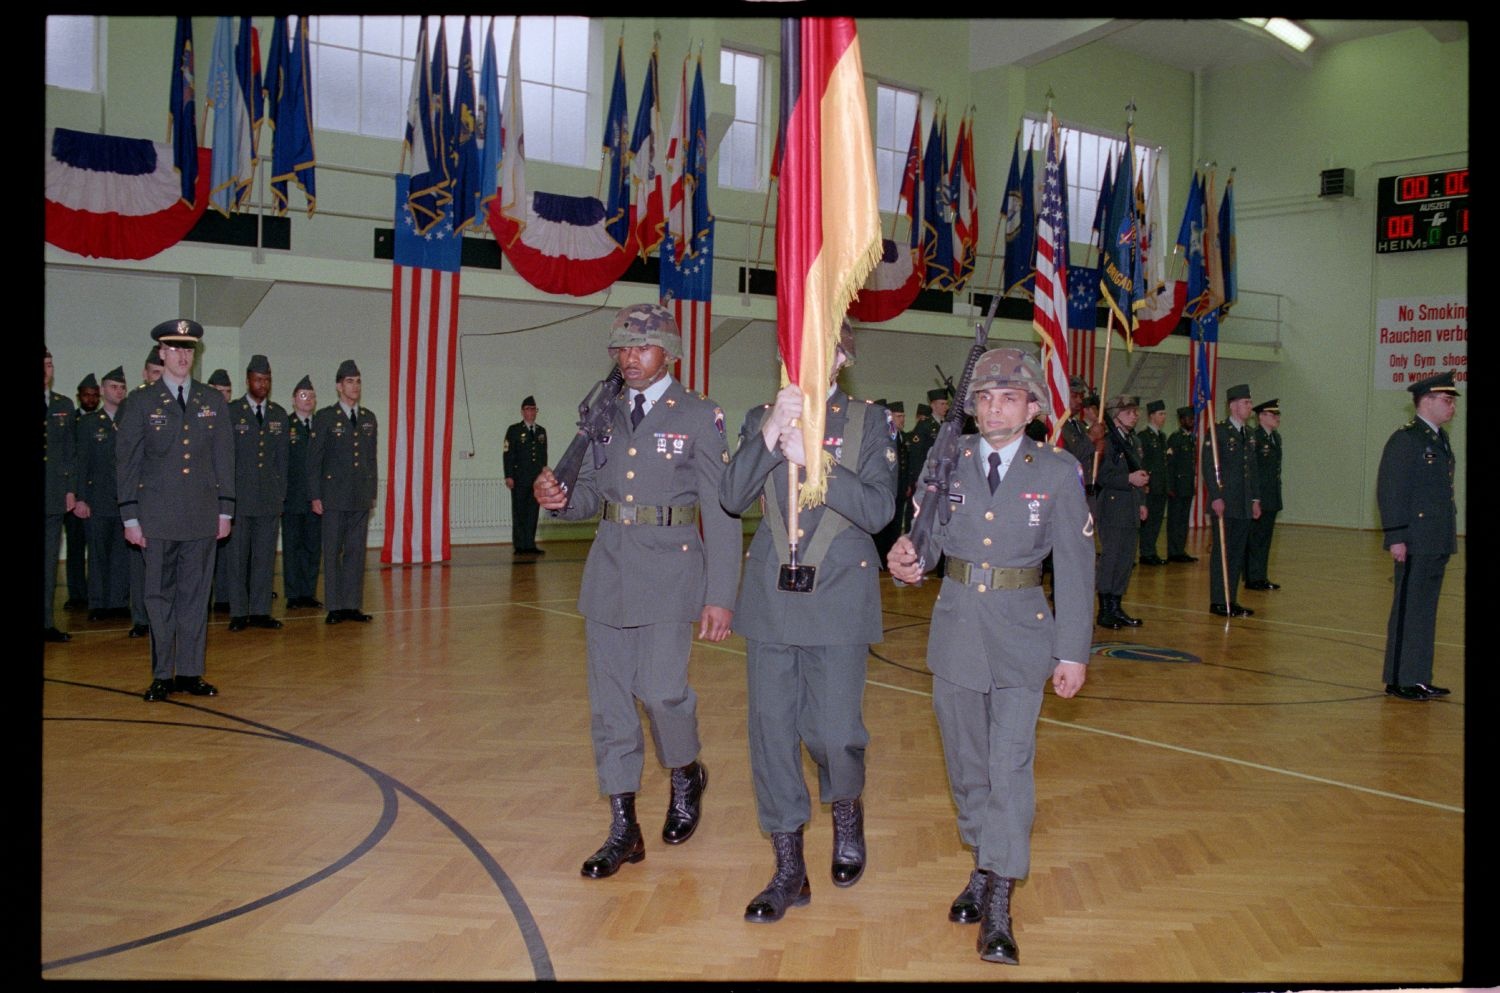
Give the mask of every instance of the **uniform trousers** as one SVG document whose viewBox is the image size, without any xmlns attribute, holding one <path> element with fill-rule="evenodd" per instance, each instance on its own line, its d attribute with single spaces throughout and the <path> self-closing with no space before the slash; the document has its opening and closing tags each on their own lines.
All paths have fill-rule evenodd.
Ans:
<svg viewBox="0 0 1500 993">
<path fill-rule="evenodd" d="M 322 546 L 321 519 L 310 511 L 305 513 L 286 513 L 282 519 L 283 588 L 286 598 L 315 598 Z"/>
<path fill-rule="evenodd" d="M 1430 684 L 1432 677 L 1436 622 L 1439 598 L 1449 554 L 1422 555 L 1408 553 L 1406 563 L 1395 562 L 1393 601 L 1388 624 L 1383 680 L 1389 685 L 1409 686 L 1417 683 Z"/>
<path fill-rule="evenodd" d="M 1098 593 L 1123 597 L 1127 590 L 1136 562 L 1138 526 L 1130 524 L 1105 524 L 1101 522 L 1097 526 L 1101 548 L 1096 578 L 1096 589 Z"/>
<path fill-rule="evenodd" d="M 144 600 L 151 630 L 153 679 L 170 679 L 174 676 L 200 676 L 204 675 L 208 611 L 216 542 L 215 537 L 180 541 L 148 537 L 144 553 Z"/>
<path fill-rule="evenodd" d="M 228 546 L 230 538 L 215 541 L 215 552 L 212 591 L 212 604 L 228 604 L 230 597 L 230 566 Z"/>
<path fill-rule="evenodd" d="M 1139 544 L 1139 553 L 1141 557 L 1152 557 L 1157 555 L 1158 542 L 1166 511 L 1168 499 L 1165 493 L 1150 492 L 1144 495 L 1144 500 L 1147 511 L 1147 518 L 1140 523 Z"/>
<path fill-rule="evenodd" d="M 969 689 L 933 676 L 933 704 L 939 725 L 950 786 L 957 810 L 960 838 L 975 851 L 975 866 L 1006 878 L 1022 879 L 1029 873 L 1031 831 L 1035 813 L 1034 763 L 1037 721 L 1043 700 L 1043 687 L 993 687 L 984 692 Z"/>
<path fill-rule="evenodd" d="M 1186 497 L 1174 497 L 1168 498 L 1166 530 L 1167 534 L 1168 556 L 1185 555 L 1191 515 L 1192 499 L 1191 494 Z"/>
<path fill-rule="evenodd" d="M 89 549 L 88 602 L 89 610 L 110 610 L 125 607 L 129 601 L 129 561 L 130 547 L 123 537 L 122 519 L 117 516 L 106 516 L 95 512 L 85 522 Z"/>
<path fill-rule="evenodd" d="M 358 611 L 362 606 L 369 510 L 343 511 L 326 509 L 322 515 L 322 539 L 325 605 L 329 611 L 353 609 Z"/>
<path fill-rule="evenodd" d="M 274 515 L 237 516 L 224 550 L 228 558 L 227 593 L 231 616 L 270 615 L 277 540 L 280 518 Z"/>
<path fill-rule="evenodd" d="M 662 767 L 677 768 L 695 762 L 701 749 L 696 718 L 696 693 L 688 684 L 688 659 L 691 647 L 692 624 L 681 622 L 668 622 L 621 628 L 586 619 L 587 667 L 592 739 L 599 787 L 602 796 L 639 791 L 644 761 L 644 734 L 635 703 L 638 699 L 648 715 L 656 756 Z"/>
<path fill-rule="evenodd" d="M 63 514 L 44 514 L 44 534 L 43 629 L 54 627 L 54 605 L 59 556 L 61 551 L 63 528 Z"/>
<path fill-rule="evenodd" d="M 512 531 L 514 551 L 530 551 L 536 549 L 535 537 L 538 523 L 539 506 L 533 494 L 532 479 L 515 478 L 515 485 L 511 492 L 513 526 Z"/>
<path fill-rule="evenodd" d="M 146 610 L 144 593 L 145 571 L 144 555 L 139 547 L 127 543 L 127 552 L 129 579 L 130 608 L 132 624 L 139 626 L 149 626 L 149 617 Z"/>
<path fill-rule="evenodd" d="M 804 744 L 818 768 L 820 803 L 859 798 L 865 784 L 865 760 L 869 737 L 861 716 L 869 644 L 806 646 L 767 643 L 747 639 L 748 725 L 750 760 L 760 826 L 767 833 L 794 832 L 811 819 L 811 800 L 803 775 L 801 748 Z"/>
<path fill-rule="evenodd" d="M 66 569 L 66 580 L 69 600 L 86 600 L 88 595 L 88 574 L 86 521 L 69 512 L 64 518 L 64 528 L 67 546 Z"/>
<path fill-rule="evenodd" d="M 1229 595 L 1225 597 L 1223 569 L 1221 565 L 1225 551 L 1221 546 L 1218 519 L 1211 514 L 1209 519 L 1212 536 L 1211 566 L 1210 571 L 1211 603 L 1228 605 L 1234 602 L 1238 590 L 1247 547 L 1251 520 L 1244 518 L 1224 518 L 1224 539 L 1227 543 L 1228 561 Z"/>
<path fill-rule="evenodd" d="M 1263 512 L 1261 518 L 1250 521 L 1244 576 L 1247 582 L 1263 582 L 1268 580 L 1268 562 L 1276 516 L 1276 512 Z"/>
</svg>

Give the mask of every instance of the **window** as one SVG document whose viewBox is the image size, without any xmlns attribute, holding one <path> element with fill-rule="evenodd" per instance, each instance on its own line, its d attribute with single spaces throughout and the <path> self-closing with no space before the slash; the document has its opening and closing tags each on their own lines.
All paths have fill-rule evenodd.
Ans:
<svg viewBox="0 0 1500 993">
<path fill-rule="evenodd" d="M 420 19 L 415 16 L 317 16 L 310 21 L 317 127 L 399 140 L 404 137 L 407 107 Z M 528 158 L 582 166 L 586 164 L 589 79 L 590 21 L 582 17 L 522 17 L 521 68 Z M 440 22 L 445 25 L 450 97 L 455 91 L 462 42 L 463 16 L 445 15 Z M 514 18 L 495 17 L 493 26 L 502 94 L 505 87 Z M 476 76 L 482 66 L 485 43 L 492 20 L 476 16 L 470 20 L 472 53 Z M 440 18 L 428 17 L 429 58 Z"/>
<path fill-rule="evenodd" d="M 1068 215 L 1070 239 L 1083 245 L 1091 241 L 1090 232 L 1098 206 L 1099 196 L 1107 164 L 1112 175 L 1125 144 L 1124 137 L 1075 127 L 1059 122 L 1062 132 L 1062 147 L 1068 184 Z M 1135 149 L 1135 175 L 1151 180 L 1151 170 L 1157 170 L 1158 214 L 1163 215 L 1169 188 L 1166 149 L 1147 143 L 1137 135 Z M 1047 128 L 1043 119 L 1028 114 L 1023 121 L 1022 143 L 1037 152 L 1036 173 L 1039 193 Z M 1176 237 L 1174 228 L 1167 237 Z"/>
<path fill-rule="evenodd" d="M 920 103 L 920 93 L 878 83 L 876 94 L 875 161 L 879 195 L 879 210 L 896 213 L 914 123 Z M 918 140 L 925 141 L 925 134 Z"/>
<path fill-rule="evenodd" d="M 45 79 L 46 85 L 95 93 L 98 89 L 98 18 L 93 16 L 67 16 L 53 15 L 46 18 L 46 56 Z"/>
<path fill-rule="evenodd" d="M 753 191 L 765 189 L 769 171 L 762 166 L 763 94 L 763 60 L 761 56 L 726 48 L 720 51 L 720 82 L 734 86 L 735 95 L 733 120 L 720 146 L 718 184 L 722 187 Z"/>
</svg>

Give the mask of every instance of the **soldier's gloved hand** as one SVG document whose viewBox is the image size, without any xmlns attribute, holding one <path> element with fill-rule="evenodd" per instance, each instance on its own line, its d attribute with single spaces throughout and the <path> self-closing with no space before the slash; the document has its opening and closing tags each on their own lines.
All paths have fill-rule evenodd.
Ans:
<svg viewBox="0 0 1500 993">
<path fill-rule="evenodd" d="M 561 510 L 567 505 L 567 493 L 549 467 L 544 467 L 533 484 L 533 495 L 541 507 L 548 510 Z"/>
<path fill-rule="evenodd" d="M 802 413 L 803 401 L 802 393 L 799 387 L 794 384 L 790 384 L 779 391 L 769 413 L 762 424 L 762 436 L 768 451 L 775 451 L 780 443 L 781 437 L 788 428 L 796 424 Z"/>
</svg>

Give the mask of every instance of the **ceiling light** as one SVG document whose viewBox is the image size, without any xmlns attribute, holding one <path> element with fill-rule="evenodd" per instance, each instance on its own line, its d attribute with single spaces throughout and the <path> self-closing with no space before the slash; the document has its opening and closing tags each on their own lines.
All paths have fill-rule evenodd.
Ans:
<svg viewBox="0 0 1500 993">
<path fill-rule="evenodd" d="M 1311 34 L 1287 18 L 1247 18 L 1239 18 L 1243 22 L 1265 30 L 1276 38 L 1299 52 L 1305 52 L 1312 44 L 1315 39 Z"/>
</svg>

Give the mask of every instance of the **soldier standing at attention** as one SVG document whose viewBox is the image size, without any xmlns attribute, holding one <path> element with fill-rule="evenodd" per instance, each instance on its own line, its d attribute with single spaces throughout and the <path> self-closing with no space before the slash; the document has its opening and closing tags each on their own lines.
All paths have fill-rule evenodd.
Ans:
<svg viewBox="0 0 1500 993">
<path fill-rule="evenodd" d="M 353 359 L 345 359 L 336 372 L 336 403 L 318 411 L 313 419 L 306 477 L 313 512 L 321 516 L 325 596 L 329 610 L 324 621 L 331 625 L 347 620 L 367 623 L 373 618 L 362 610 L 368 520 L 377 496 L 378 423 L 374 414 L 360 404 L 362 377 Z"/>
<path fill-rule="evenodd" d="M 287 488 L 288 454 L 288 419 L 284 408 L 270 399 L 272 373 L 266 356 L 257 354 L 247 363 L 247 393 L 230 405 L 230 420 L 235 442 L 236 488 L 236 522 L 226 546 L 229 568 L 230 632 L 249 626 L 279 630 L 283 623 L 270 616 L 278 531 Z"/>
<path fill-rule="evenodd" d="M 1120 394 L 1112 399 L 1105 410 L 1110 420 L 1104 455 L 1099 462 L 1097 478 L 1097 520 L 1101 549 L 1096 580 L 1099 600 L 1098 625 L 1110 629 L 1141 626 L 1141 620 L 1126 613 L 1121 602 L 1127 590 L 1136 560 L 1140 524 L 1145 514 L 1143 491 L 1150 481 L 1150 475 L 1142 466 L 1139 442 L 1133 430 L 1139 416 L 1139 398 Z"/>
<path fill-rule="evenodd" d="M 837 386 L 838 371 L 854 358 L 853 331 L 845 320 L 832 365 L 826 398 L 824 450 L 834 462 L 827 472 L 827 495 L 822 505 L 802 510 L 797 521 L 802 565 L 814 568 L 814 586 L 806 593 L 779 588 L 780 567 L 788 564 L 787 508 L 789 471 L 807 464 L 799 420 L 803 411 L 802 389 L 791 384 L 781 390 L 773 403 L 750 409 L 745 418 L 737 450 L 719 486 L 723 508 L 739 515 L 763 497 L 764 514 L 749 549 L 733 630 L 747 640 L 748 724 L 751 765 L 760 828 L 771 837 L 777 867 L 770 884 L 747 905 L 745 919 L 755 922 L 779 921 L 788 907 L 808 903 L 811 892 L 803 852 L 803 830 L 811 815 L 811 801 L 801 768 L 803 744 L 819 768 L 820 802 L 831 804 L 833 827 L 832 881 L 843 888 L 859 881 L 866 863 L 862 799 L 868 734 L 861 715 L 869 644 L 883 640 L 879 587 L 880 564 L 872 536 L 894 516 L 897 477 L 896 430 L 883 406 L 855 400 Z"/>
<path fill-rule="evenodd" d="M 950 402 L 946 387 L 928 390 L 929 417 L 922 417 L 922 406 L 919 406 L 917 422 L 911 434 L 908 452 L 909 468 L 912 473 L 914 485 L 920 484 L 922 471 L 941 424 L 948 411 Z"/>
<path fill-rule="evenodd" d="M 1454 489 L 1455 455 L 1444 426 L 1454 417 L 1458 395 L 1451 371 L 1410 384 L 1417 415 L 1387 440 L 1379 466 L 1376 489 L 1385 542 L 1394 562 L 1394 595 L 1388 623 L 1384 673 L 1387 694 L 1412 702 L 1450 695 L 1449 689 L 1431 683 L 1438 602 L 1448 558 L 1457 551 Z"/>
<path fill-rule="evenodd" d="M 542 468 L 533 488 L 540 506 L 567 521 L 602 516 L 584 568 L 578 606 L 585 619 L 591 730 L 599 791 L 610 799 L 611 823 L 605 843 L 581 865 L 582 876 L 601 879 L 645 858 L 644 840 L 635 814 L 635 798 L 641 783 L 645 749 L 638 699 L 650 718 L 657 760 L 670 771 L 670 798 L 661 838 L 669 845 L 687 842 L 699 825 L 708 775 L 701 761 L 694 690 L 688 685 L 688 661 L 695 621 L 701 638 L 718 643 L 729 636 L 743 539 L 740 524 L 719 507 L 718 488 L 728 457 L 721 409 L 704 395 L 688 393 L 669 373 L 670 359 L 681 358 L 681 332 L 669 310 L 653 304 L 635 304 L 617 312 L 607 346 L 627 386 L 616 401 L 605 466 L 595 471 L 592 456 L 585 456 L 571 500 L 549 468 Z"/>
<path fill-rule="evenodd" d="M 78 468 L 78 489 L 74 512 L 85 526 L 89 550 L 88 620 L 100 620 L 119 613 L 128 613 L 129 591 L 129 546 L 125 543 L 118 505 L 116 461 L 117 427 L 120 407 L 126 396 L 126 384 L 122 366 L 104 374 L 101 386 L 102 403 L 98 409 L 80 418 L 77 436 Z"/>
<path fill-rule="evenodd" d="M 282 534 L 283 556 L 283 583 L 287 609 L 318 608 L 324 604 L 315 597 L 322 549 L 321 520 L 312 510 L 307 477 L 313 414 L 316 409 L 316 393 L 309 376 L 304 375 L 293 391 L 293 412 L 289 420 L 286 497 L 284 502 Z"/>
<path fill-rule="evenodd" d="M 1268 563 L 1276 516 L 1283 505 L 1281 479 L 1282 457 L 1279 400 L 1273 399 L 1253 407 L 1259 422 L 1250 434 L 1256 451 L 1262 515 L 1251 523 L 1247 546 L 1245 574 L 1245 587 L 1252 590 L 1269 591 L 1279 589 L 1280 585 L 1268 580 Z"/>
<path fill-rule="evenodd" d="M 43 641 L 48 642 L 68 642 L 71 636 L 55 627 L 54 606 L 58 562 L 62 541 L 65 516 L 72 512 L 75 504 L 76 445 L 74 405 L 67 397 L 51 390 L 54 375 L 52 354 L 44 347 L 44 582 Z"/>
<path fill-rule="evenodd" d="M 79 515 L 76 503 L 74 509 L 64 517 L 64 527 L 66 542 L 66 580 L 68 595 L 64 608 L 82 608 L 88 606 L 88 560 L 85 518 Z M 92 372 L 79 382 L 76 393 L 77 403 L 73 423 L 75 438 L 75 455 L 80 451 L 77 446 L 79 431 L 78 426 L 84 416 L 97 410 L 101 400 L 99 384 Z M 75 475 L 75 482 L 81 481 L 81 475 Z"/>
<path fill-rule="evenodd" d="M 1176 413 L 1180 428 L 1168 438 L 1165 453 L 1167 465 L 1166 490 L 1168 500 L 1167 517 L 1168 552 L 1167 562 L 1172 563 L 1190 563 L 1198 561 L 1197 557 L 1187 554 L 1186 547 L 1196 480 L 1195 459 L 1197 449 L 1193 429 L 1195 412 L 1192 406 L 1177 407 Z"/>
<path fill-rule="evenodd" d="M 227 405 L 217 391 L 190 378 L 195 346 L 205 333 L 198 321 L 168 320 L 152 329 L 165 367 L 159 381 L 130 393 L 121 411 L 117 436 L 117 486 L 126 541 L 140 548 L 144 559 L 144 597 L 152 641 L 152 682 L 143 697 L 148 702 L 164 700 L 171 691 L 201 696 L 217 695 L 216 688 L 204 680 L 208 604 L 216 540 L 229 536 L 235 505 L 234 449 Z"/>
<path fill-rule="evenodd" d="M 1142 520 L 1140 530 L 1140 564 L 1156 566 L 1167 564 L 1167 560 L 1157 555 L 1158 540 L 1163 525 L 1168 498 L 1168 475 L 1166 459 L 1166 438 L 1162 431 L 1166 416 L 1164 401 L 1157 399 L 1147 405 L 1147 425 L 1136 434 L 1141 452 L 1141 467 L 1149 473 L 1151 481 L 1144 492 L 1146 515 Z"/>
<path fill-rule="evenodd" d="M 1220 526 L 1212 521 L 1211 596 L 1210 612 L 1220 616 L 1251 616 L 1254 611 L 1237 603 L 1235 597 L 1245 556 L 1251 522 L 1260 517 L 1259 481 L 1254 448 L 1247 424 L 1253 405 L 1248 385 L 1240 384 L 1228 389 L 1229 417 L 1215 425 L 1218 447 L 1218 472 L 1216 476 L 1212 439 L 1204 440 L 1201 458 L 1202 472 L 1206 494 L 1215 515 L 1222 520 L 1226 548 L 1221 545 Z M 1228 565 L 1228 589 L 1224 589 L 1224 560 Z"/>
<path fill-rule="evenodd" d="M 511 425 L 505 435 L 503 458 L 506 487 L 511 491 L 513 530 L 513 554 L 545 554 L 535 543 L 538 515 L 538 504 L 533 493 L 533 485 L 539 473 L 548 463 L 547 436 L 544 428 L 535 423 L 538 410 L 534 397 L 529 395 L 521 403 L 522 421 Z"/>
<path fill-rule="evenodd" d="M 153 346 L 143 363 L 142 380 L 141 386 L 154 385 L 161 377 L 164 369 L 159 347 Z"/>
<path fill-rule="evenodd" d="M 139 548 L 128 543 L 127 557 L 129 562 L 131 628 L 128 635 L 131 639 L 148 636 L 150 629 L 144 599 L 144 558 Z M 163 364 L 158 347 L 154 344 L 143 363 L 141 387 L 156 384 L 163 374 Z M 228 383 L 227 373 L 223 378 L 227 387 Z M 227 403 L 228 396 L 226 392 L 225 397 Z"/>
<path fill-rule="evenodd" d="M 1059 447 L 1073 454 L 1083 468 L 1086 483 L 1090 481 L 1096 444 L 1094 435 L 1103 438 L 1103 429 L 1095 428 L 1092 436 L 1089 423 L 1085 423 L 1083 412 L 1085 398 L 1091 394 L 1087 382 L 1080 375 L 1073 375 L 1069 377 L 1070 399 L 1070 415 L 1064 424 L 1059 440 Z"/>
<path fill-rule="evenodd" d="M 1019 955 L 1010 910 L 1013 885 L 1028 874 L 1035 795 L 1033 767 L 1037 721 L 1048 681 L 1060 697 L 1073 697 L 1084 685 L 1092 631 L 1090 619 L 1094 572 L 1093 528 L 1077 459 L 1057 448 L 1023 438 L 1024 425 L 1038 413 L 1047 393 L 1037 360 L 1015 348 L 986 351 L 977 362 L 966 404 L 974 411 L 980 435 L 964 435 L 952 484 L 952 516 L 947 526 L 934 522 L 932 555 L 946 554 L 946 576 L 931 619 L 927 663 L 933 674 L 933 699 L 962 840 L 974 850 L 975 870 L 948 912 L 950 921 L 980 924 L 976 950 L 984 961 L 1018 964 Z M 895 544 L 888 564 L 895 579 L 911 583 L 921 579 L 914 546 L 906 535 Z M 1041 586 L 1042 562 L 1050 553 L 1053 558 L 1055 618 Z"/>
</svg>

